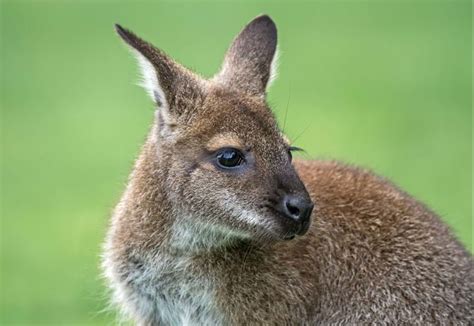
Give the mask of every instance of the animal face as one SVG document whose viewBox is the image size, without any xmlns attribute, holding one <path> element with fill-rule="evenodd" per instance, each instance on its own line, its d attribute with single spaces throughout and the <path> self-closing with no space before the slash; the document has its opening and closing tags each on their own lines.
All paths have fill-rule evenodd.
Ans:
<svg viewBox="0 0 474 326">
<path fill-rule="evenodd" d="M 166 178 L 163 186 L 173 206 L 174 214 L 181 228 L 197 229 L 255 239 L 288 239 L 305 233 L 309 226 L 313 205 L 307 192 L 291 163 L 293 148 L 281 133 L 274 117 L 265 100 L 265 92 L 271 76 L 276 47 L 276 27 L 268 16 L 261 16 L 249 23 L 233 42 L 226 55 L 221 71 L 212 80 L 205 80 L 176 63 L 161 51 L 118 25 L 117 31 L 136 53 L 143 71 L 144 86 L 158 106 L 153 138 L 157 149 L 155 159 Z"/>
</svg>

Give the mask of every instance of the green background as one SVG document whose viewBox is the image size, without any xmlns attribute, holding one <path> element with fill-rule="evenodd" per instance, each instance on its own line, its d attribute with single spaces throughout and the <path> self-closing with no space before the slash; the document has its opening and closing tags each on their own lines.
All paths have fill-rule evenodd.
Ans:
<svg viewBox="0 0 474 326">
<path fill-rule="evenodd" d="M 112 324 L 114 314 L 106 311 L 106 294 L 98 267 L 102 242 L 109 215 L 120 195 L 135 157 L 151 123 L 154 107 L 144 92 L 134 85 L 138 79 L 134 60 L 114 32 L 112 23 L 119 22 L 160 47 L 185 65 L 207 76 L 216 72 L 229 42 L 246 22 L 261 13 L 269 13 L 278 24 L 281 54 L 279 78 L 271 89 L 269 99 L 282 125 L 288 107 L 285 130 L 297 146 L 306 148 L 308 157 L 334 158 L 371 168 L 391 179 L 442 215 L 462 241 L 472 250 L 471 189 L 472 140 L 471 81 L 471 3 L 467 1 L 275 2 L 185 2 L 3 1 L 1 5 L 1 120 L 2 142 L 1 324 Z"/>
</svg>

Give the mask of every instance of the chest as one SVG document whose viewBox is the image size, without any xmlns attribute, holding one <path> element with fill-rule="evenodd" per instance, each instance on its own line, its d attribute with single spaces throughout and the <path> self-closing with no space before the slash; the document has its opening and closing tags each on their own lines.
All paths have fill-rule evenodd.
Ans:
<svg viewBox="0 0 474 326">
<path fill-rule="evenodd" d="M 307 281 L 302 279 L 297 269 L 289 268 L 274 274 L 275 263 L 267 264 L 261 258 L 253 262 L 254 257 L 248 253 L 246 260 L 236 262 L 237 255 L 231 255 L 226 259 L 217 260 L 213 259 L 204 259 L 198 263 L 191 259 L 161 256 L 149 262 L 139 277 L 139 286 L 136 291 L 140 298 L 140 304 L 149 306 L 151 324 L 180 325 L 215 325 L 238 324 L 246 322 L 257 324 L 274 321 L 280 324 L 289 323 L 293 320 L 304 320 L 308 317 L 307 304 L 312 292 Z"/>
<path fill-rule="evenodd" d="M 211 275 L 206 275 L 194 267 L 191 261 L 184 259 L 179 259 L 162 256 L 149 262 L 140 275 L 136 276 L 136 290 L 139 300 L 138 305 L 145 305 L 149 307 L 151 324 L 178 325 L 210 325 L 223 324 L 223 315 L 218 311 L 216 303 L 216 288 Z"/>
</svg>

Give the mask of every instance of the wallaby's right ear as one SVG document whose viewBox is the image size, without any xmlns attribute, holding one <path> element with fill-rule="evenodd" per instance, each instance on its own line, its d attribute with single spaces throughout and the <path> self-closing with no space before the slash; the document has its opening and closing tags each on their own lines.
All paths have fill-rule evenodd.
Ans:
<svg viewBox="0 0 474 326">
<path fill-rule="evenodd" d="M 136 56 L 142 72 L 143 80 L 142 85 L 163 112 L 165 118 L 172 116 L 178 117 L 187 110 L 192 108 L 191 99 L 194 99 L 201 91 L 201 83 L 192 72 L 175 62 L 162 51 L 151 44 L 143 40 L 130 31 L 117 24 L 115 24 L 116 30 L 119 35 L 132 49 Z"/>
</svg>

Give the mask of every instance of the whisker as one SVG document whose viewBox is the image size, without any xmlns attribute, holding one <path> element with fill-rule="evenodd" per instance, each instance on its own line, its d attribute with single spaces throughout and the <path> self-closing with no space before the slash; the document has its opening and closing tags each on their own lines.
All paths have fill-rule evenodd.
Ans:
<svg viewBox="0 0 474 326">
<path fill-rule="evenodd" d="M 283 127 L 283 134 L 285 131 L 286 123 L 288 112 L 289 105 L 291 96 L 291 83 L 289 86 L 289 90 L 288 94 L 287 103 L 285 111 Z"/>
<path fill-rule="evenodd" d="M 242 272 L 244 270 L 245 264 L 247 260 L 247 258 L 249 254 L 252 249 L 252 245 L 250 243 L 246 245 L 248 246 L 245 254 L 244 255 L 244 256 L 241 268 Z"/>
<path fill-rule="evenodd" d="M 312 122 L 309 122 L 307 126 L 292 140 L 292 142 L 296 142 L 309 128 L 311 126 Z"/>
</svg>

